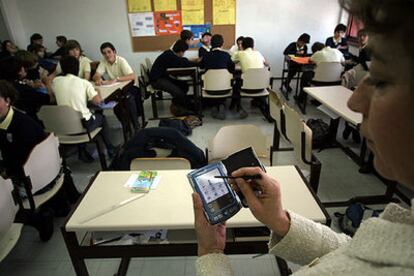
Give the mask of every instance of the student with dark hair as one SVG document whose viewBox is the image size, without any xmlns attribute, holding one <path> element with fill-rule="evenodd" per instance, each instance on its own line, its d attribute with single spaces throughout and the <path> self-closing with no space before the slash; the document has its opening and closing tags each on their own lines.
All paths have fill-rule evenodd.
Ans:
<svg viewBox="0 0 414 276">
<path fill-rule="evenodd" d="M 65 46 L 67 42 L 67 38 L 64 36 L 60 35 L 56 37 L 56 44 L 58 47 L 58 48 L 50 57 L 54 58 L 59 59 L 65 54 Z"/>
<path fill-rule="evenodd" d="M 109 130 L 104 116 L 100 111 L 93 114 L 87 106 L 88 101 L 96 105 L 100 104 L 102 100 L 99 90 L 97 91 L 90 82 L 78 77 L 79 65 L 79 60 L 75 57 L 68 55 L 61 59 L 62 76 L 56 77 L 53 81 L 53 90 L 56 97 L 56 101 L 58 105 L 66 105 L 71 107 L 75 110 L 81 112 L 82 116 L 85 121 L 86 128 L 90 131 L 92 131 L 101 126 L 102 128 L 103 139 L 109 155 L 111 158 L 115 148 L 111 143 L 109 139 Z M 79 152 L 79 159 L 86 162 L 94 161 L 93 159 L 84 146 Z"/>
<path fill-rule="evenodd" d="M 235 65 L 231 58 L 230 54 L 225 51 L 223 51 L 222 47 L 224 43 L 223 35 L 218 34 L 214 34 L 211 39 L 211 47 L 212 47 L 211 51 L 207 53 L 203 58 L 200 63 L 200 67 L 206 69 L 207 72 L 210 69 L 227 69 L 232 75 L 235 71 Z M 212 117 L 217 119 L 224 120 L 225 118 L 225 105 L 224 107 L 225 100 L 221 100 L 217 102 L 217 110 L 213 110 Z"/>
<path fill-rule="evenodd" d="M 129 64 L 126 59 L 118 55 L 116 50 L 113 44 L 109 42 L 104 42 L 100 47 L 101 54 L 103 55 L 104 59 L 101 60 L 99 65 L 93 78 L 97 85 L 107 84 L 111 84 L 116 82 L 127 81 L 134 81 L 136 77 L 134 72 Z M 103 75 L 107 75 L 107 79 L 103 80 Z"/>
<path fill-rule="evenodd" d="M 346 33 L 347 27 L 343 24 L 339 24 L 335 27 L 334 32 L 334 36 L 327 38 L 325 45 L 330 47 L 333 49 L 337 49 L 341 51 L 344 55 L 345 58 L 347 59 L 349 55 L 349 48 L 348 43 L 346 37 Z"/>
<path fill-rule="evenodd" d="M 47 79 L 48 77 L 48 71 L 39 65 L 38 60 L 38 56 L 30 52 L 23 50 L 21 50 L 17 52 L 15 56 L 20 60 L 27 73 L 26 79 L 28 80 L 35 81 L 40 81 L 44 84 L 46 85 L 48 81 Z"/>
<path fill-rule="evenodd" d="M 234 54 L 233 53 L 232 59 L 235 63 L 239 62 L 241 66 L 242 72 L 246 72 L 248 69 L 253 68 L 262 68 L 268 64 L 262 54 L 258 51 L 254 50 L 254 42 L 253 38 L 249 37 L 244 37 L 243 41 L 242 42 L 242 51 L 239 51 Z"/>
<path fill-rule="evenodd" d="M 30 43 L 27 47 L 27 51 L 32 52 L 33 52 L 33 49 L 34 45 L 43 45 L 43 39 L 42 35 L 38 33 L 34 33 L 30 38 Z"/>
<path fill-rule="evenodd" d="M 286 48 L 283 53 L 288 63 L 288 74 L 286 79 L 283 85 L 285 86 L 286 91 L 290 92 L 293 89 L 289 86 L 291 81 L 299 70 L 300 69 L 300 65 L 294 62 L 293 62 L 289 59 L 289 55 L 300 56 L 305 56 L 308 54 L 308 50 L 307 45 L 310 41 L 310 35 L 306 33 L 302 33 L 299 37 L 296 42 L 293 42 L 289 44 Z"/>
<path fill-rule="evenodd" d="M 186 42 L 189 46 L 198 44 L 199 42 L 199 40 L 194 40 L 194 34 L 189 30 L 183 30 L 180 34 L 180 40 L 182 40 Z"/>
<path fill-rule="evenodd" d="M 21 61 L 16 57 L 11 57 L 0 61 L 0 78 L 8 81 L 13 84 L 18 93 L 18 97 L 14 106 L 18 108 L 37 121 L 38 121 L 36 114 L 42 105 L 50 104 L 53 100 L 53 96 L 50 82 L 44 84 L 39 81 L 27 80 L 27 73 Z M 42 90 L 38 89 L 42 87 Z"/>
<path fill-rule="evenodd" d="M 175 111 L 179 109 L 178 113 L 189 113 L 190 103 L 186 96 L 188 90 L 188 86 L 187 82 L 174 79 L 168 76 L 167 69 L 169 68 L 190 67 L 197 66 L 197 63 L 189 61 L 187 58 L 183 57 L 185 52 L 187 51 L 189 47 L 186 41 L 180 39 L 176 41 L 172 49 L 167 50 L 157 57 L 151 69 L 149 78 L 153 88 L 168 92 L 173 98 L 171 109 Z"/>
<path fill-rule="evenodd" d="M 67 55 L 72 56 L 78 59 L 80 65 L 78 75 L 81 78 L 88 80 L 90 80 L 91 66 L 90 64 L 92 61 L 84 55 L 81 46 L 78 41 L 74 40 L 69 40 L 64 47 L 64 54 L 62 55 Z M 62 74 L 62 70 L 59 62 L 58 64 L 55 71 L 51 76 L 53 78 L 57 75 Z"/>
<path fill-rule="evenodd" d="M 198 54 L 199 58 L 203 58 L 209 51 L 210 53 L 211 47 L 211 40 L 212 36 L 211 33 L 207 32 L 203 34 L 201 40 L 202 45 L 199 49 Z"/>
<path fill-rule="evenodd" d="M 360 31 L 359 29 L 357 36 L 358 36 L 359 48 L 359 52 L 358 56 L 356 56 L 352 55 L 352 62 L 355 64 L 353 65 L 360 64 L 365 71 L 369 70 L 367 63 L 371 61 L 371 51 L 368 46 L 369 36 L 366 30 L 365 29 L 361 29 Z"/>
<path fill-rule="evenodd" d="M 0 53 L 0 60 L 11 56 L 14 56 L 18 50 L 16 46 L 9 40 L 5 40 L 1 43 L 2 49 L 2 50 Z"/>
<path fill-rule="evenodd" d="M 229 50 L 232 55 L 236 52 L 242 50 L 242 42 L 244 38 L 243 36 L 239 36 L 236 41 L 236 44 L 231 47 L 230 50 Z"/>
</svg>

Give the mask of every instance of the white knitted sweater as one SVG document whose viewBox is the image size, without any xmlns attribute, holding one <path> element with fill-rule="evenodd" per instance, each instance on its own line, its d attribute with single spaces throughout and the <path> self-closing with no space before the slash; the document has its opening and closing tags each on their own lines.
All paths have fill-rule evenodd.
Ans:
<svg viewBox="0 0 414 276">
<path fill-rule="evenodd" d="M 389 204 L 379 218 L 370 218 L 363 223 L 352 239 L 344 234 L 338 234 L 327 227 L 304 218 L 290 211 L 291 225 L 288 233 L 282 238 L 272 235 L 269 244 L 269 253 L 276 255 L 285 259 L 305 266 L 298 270 L 294 275 L 392 275 L 414 275 L 414 199 L 410 211 L 395 204 Z M 210 254 L 198 258 L 196 262 L 197 275 L 234 275 L 228 257 L 222 254 Z"/>
</svg>

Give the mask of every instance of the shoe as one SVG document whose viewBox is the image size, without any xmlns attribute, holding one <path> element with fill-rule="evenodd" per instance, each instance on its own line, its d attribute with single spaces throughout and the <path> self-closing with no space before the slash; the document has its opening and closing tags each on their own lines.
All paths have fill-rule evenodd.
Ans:
<svg viewBox="0 0 414 276">
<path fill-rule="evenodd" d="M 29 219 L 28 225 L 32 226 L 38 231 L 40 239 L 45 242 L 49 240 L 52 236 L 54 231 L 53 217 L 53 213 L 49 210 L 45 210 L 38 213 L 33 214 Z"/>
<path fill-rule="evenodd" d="M 240 109 L 238 111 L 239 119 L 244 119 L 248 117 L 248 113 L 242 108 L 240 106 Z"/>
<path fill-rule="evenodd" d="M 187 109 L 181 106 L 173 104 L 171 104 L 170 108 L 170 112 L 176 117 L 180 117 L 190 115 L 194 115 L 194 112 Z"/>
<path fill-rule="evenodd" d="M 94 162 L 94 159 L 89 152 L 85 149 L 79 149 L 79 153 L 78 157 L 81 161 L 86 163 L 90 163 Z"/>
<path fill-rule="evenodd" d="M 224 105 L 219 105 L 218 108 L 219 109 L 213 110 L 212 115 L 212 117 L 216 119 L 223 120 L 226 118 L 225 108 Z"/>
<path fill-rule="evenodd" d="M 352 138 L 355 143 L 360 144 L 361 142 L 361 138 L 359 132 L 356 130 L 352 130 Z"/>
</svg>

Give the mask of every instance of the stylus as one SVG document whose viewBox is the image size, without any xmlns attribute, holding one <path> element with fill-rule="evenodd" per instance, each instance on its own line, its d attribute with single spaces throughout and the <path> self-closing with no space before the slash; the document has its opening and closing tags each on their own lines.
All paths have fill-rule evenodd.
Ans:
<svg viewBox="0 0 414 276">
<path fill-rule="evenodd" d="M 241 178 L 247 181 L 248 180 L 257 180 L 262 178 L 263 177 L 259 174 L 254 174 L 256 175 L 246 175 L 238 177 L 230 176 L 214 176 L 215 178 L 226 179 L 234 179 Z"/>
</svg>

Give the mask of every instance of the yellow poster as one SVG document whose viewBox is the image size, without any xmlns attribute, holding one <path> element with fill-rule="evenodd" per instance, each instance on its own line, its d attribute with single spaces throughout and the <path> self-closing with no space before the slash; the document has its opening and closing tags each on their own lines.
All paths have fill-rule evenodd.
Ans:
<svg viewBox="0 0 414 276">
<path fill-rule="evenodd" d="M 236 22 L 236 0 L 213 0 L 213 24 L 216 25 L 234 25 Z"/>
<path fill-rule="evenodd" d="M 176 0 L 154 0 L 154 11 L 173 11 L 177 10 L 177 4 Z"/>
<path fill-rule="evenodd" d="M 204 20 L 204 0 L 181 0 L 182 15 L 182 19 L 183 25 L 200 25 L 205 23 Z"/>
<path fill-rule="evenodd" d="M 128 9 L 129 13 L 150 12 L 151 10 L 152 12 L 151 5 L 151 0 L 128 0 Z"/>
</svg>

